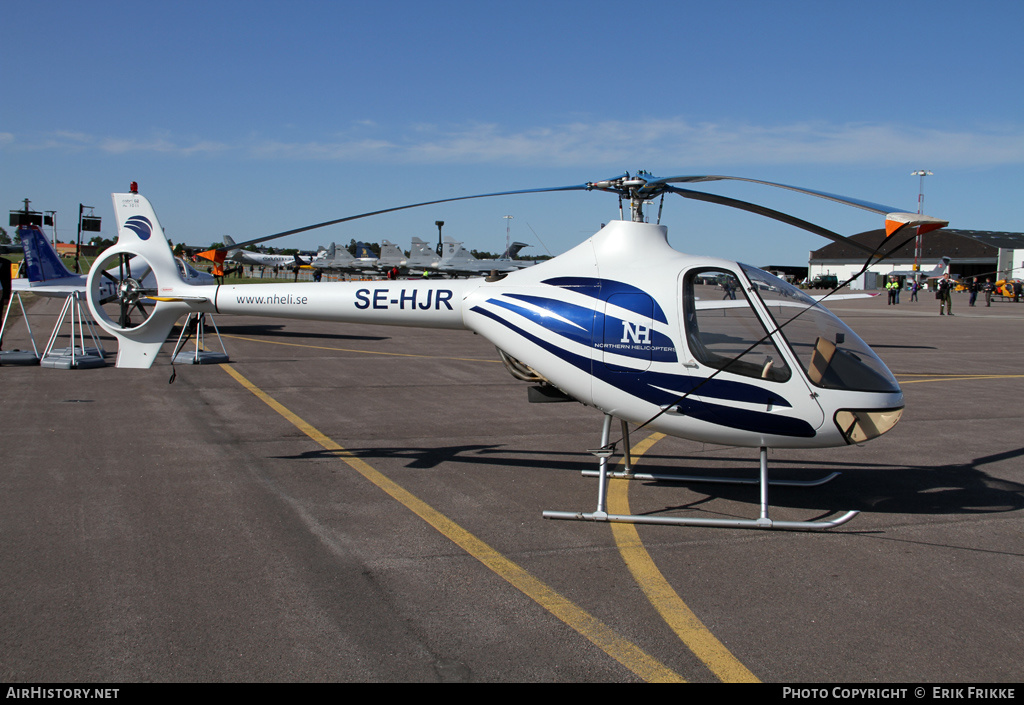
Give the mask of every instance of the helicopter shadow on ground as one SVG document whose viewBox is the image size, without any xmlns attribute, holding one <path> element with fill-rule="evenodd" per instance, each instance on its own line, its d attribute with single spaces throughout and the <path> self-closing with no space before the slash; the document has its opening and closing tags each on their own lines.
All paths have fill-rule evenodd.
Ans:
<svg viewBox="0 0 1024 705">
<path fill-rule="evenodd" d="M 816 480 L 837 471 L 841 475 L 821 486 L 801 487 L 771 486 L 768 503 L 773 507 L 819 511 L 823 517 L 838 511 L 854 510 L 877 513 L 915 515 L 961 515 L 1001 513 L 1024 509 L 1024 484 L 993 477 L 982 469 L 987 465 L 1024 457 L 1023 447 L 965 461 L 936 466 L 789 459 L 781 452 L 774 453 L 769 460 L 769 480 Z M 585 451 L 573 452 L 519 449 L 499 444 L 471 444 L 433 447 L 401 447 L 347 448 L 344 453 L 366 461 L 387 460 L 403 462 L 407 469 L 434 470 L 446 465 L 580 472 L 599 468 L 597 459 Z M 639 514 L 658 515 L 686 510 L 699 510 L 716 499 L 756 506 L 759 500 L 757 456 L 753 453 L 747 457 L 647 453 L 635 468 L 637 472 L 748 479 L 754 484 L 650 480 L 638 480 L 648 487 L 684 489 L 699 496 L 690 501 L 665 505 Z M 297 460 L 334 460 L 341 455 L 325 448 L 277 458 Z M 619 469 L 619 454 L 611 459 L 613 469 Z"/>
<path fill-rule="evenodd" d="M 594 469 L 596 465 L 593 457 L 585 452 L 521 451 L 498 444 L 486 445 L 463 445 L 432 447 L 408 447 L 346 448 L 345 453 L 354 457 L 368 461 L 384 459 L 406 461 L 405 467 L 409 469 L 434 469 L 448 463 L 509 468 L 552 470 L 565 470 L 578 472 Z M 280 459 L 309 460 L 338 458 L 339 454 L 325 448 L 290 456 L 275 456 Z"/>
<path fill-rule="evenodd" d="M 219 325 L 217 329 L 219 333 L 226 335 L 248 335 L 272 338 L 300 338 L 325 340 L 366 341 L 378 341 L 389 340 L 388 336 L 351 335 L 288 330 L 284 324 L 243 324 L 233 325 Z"/>
<path fill-rule="evenodd" d="M 769 480 L 789 479 L 814 480 L 835 472 L 843 473 L 827 484 L 813 487 L 772 486 L 769 490 L 769 502 L 772 507 L 817 509 L 827 513 L 853 510 L 877 513 L 918 515 L 971 515 L 1001 513 L 1024 509 L 1024 484 L 994 477 L 983 470 L 986 465 L 1024 457 L 1024 447 L 964 461 L 935 466 L 870 463 L 847 463 L 824 461 L 788 460 L 781 453 L 771 456 L 769 462 Z M 710 467 L 706 456 L 658 456 L 644 455 L 645 472 L 674 473 L 685 475 L 758 478 L 757 458 L 716 457 Z M 713 483 L 645 481 L 648 486 L 685 487 L 702 495 L 702 499 L 647 512 L 654 515 L 694 508 L 715 498 L 756 504 L 759 500 L 757 485 L 737 485 Z M 651 467 L 652 464 L 662 465 L 664 461 L 686 461 L 686 467 Z"/>
</svg>

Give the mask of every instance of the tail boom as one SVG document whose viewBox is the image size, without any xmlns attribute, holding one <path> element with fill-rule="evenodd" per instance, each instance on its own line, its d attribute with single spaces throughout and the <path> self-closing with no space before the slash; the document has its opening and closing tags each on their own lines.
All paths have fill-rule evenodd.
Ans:
<svg viewBox="0 0 1024 705">
<path fill-rule="evenodd" d="M 449 329 L 463 329 L 463 301 L 470 291 L 478 286 L 470 281 L 407 281 L 396 281 L 233 285 L 218 286 L 214 300 L 214 312 L 239 315 L 250 315 L 301 319 Z"/>
</svg>

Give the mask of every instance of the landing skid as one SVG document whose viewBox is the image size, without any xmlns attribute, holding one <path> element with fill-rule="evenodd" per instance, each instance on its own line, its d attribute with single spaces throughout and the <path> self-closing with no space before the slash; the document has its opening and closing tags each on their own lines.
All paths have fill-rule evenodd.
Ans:
<svg viewBox="0 0 1024 705">
<path fill-rule="evenodd" d="M 606 415 L 604 419 L 601 448 L 590 451 L 599 458 L 599 471 L 583 471 L 584 476 L 599 477 L 598 501 L 596 512 L 586 512 L 544 511 L 543 516 L 548 519 L 645 524 L 802 531 L 820 531 L 841 526 L 856 516 L 859 512 L 849 511 L 831 520 L 825 521 L 780 521 L 769 519 L 768 489 L 770 485 L 782 486 L 815 487 L 829 482 L 841 473 L 836 472 L 816 480 L 799 481 L 795 480 L 769 482 L 767 467 L 767 447 L 760 447 L 760 471 L 758 479 L 744 478 L 723 478 L 707 476 L 687 476 L 652 473 L 636 473 L 632 471 L 629 436 L 626 422 L 622 420 L 625 471 L 612 473 L 608 468 L 609 459 L 613 452 L 613 446 L 609 445 L 612 416 Z M 712 482 L 734 484 L 757 484 L 760 488 L 760 517 L 756 519 L 719 519 L 607 514 L 607 479 L 613 478 L 684 482 Z"/>
</svg>

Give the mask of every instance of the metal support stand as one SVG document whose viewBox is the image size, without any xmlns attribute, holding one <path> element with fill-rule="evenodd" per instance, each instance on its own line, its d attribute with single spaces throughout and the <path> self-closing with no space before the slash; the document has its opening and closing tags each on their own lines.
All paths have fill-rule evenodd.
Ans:
<svg viewBox="0 0 1024 705">
<path fill-rule="evenodd" d="M 205 322 L 206 314 L 197 312 L 188 314 L 176 344 L 172 358 L 173 364 L 215 364 L 229 362 L 229 358 L 215 322 L 212 315 L 209 317 L 223 352 L 218 352 L 206 349 L 205 340 Z M 195 352 L 186 352 L 182 350 L 185 342 L 185 337 L 194 321 L 195 329 Z"/>
<path fill-rule="evenodd" d="M 78 369 L 102 367 L 106 365 L 105 358 L 105 351 L 93 324 L 92 318 L 83 308 L 78 291 L 74 291 L 67 298 L 43 354 L 40 366 L 59 369 Z M 57 349 L 54 346 L 64 322 L 70 314 L 70 347 Z M 88 331 L 93 347 L 85 347 L 85 330 Z M 76 326 L 77 328 L 78 343 L 76 346 Z"/>
<path fill-rule="evenodd" d="M 556 511 L 543 511 L 543 517 L 549 519 L 648 524 L 804 531 L 818 531 L 837 527 L 848 522 L 860 512 L 850 511 L 828 521 L 776 521 L 769 518 L 768 485 L 808 487 L 818 486 L 830 481 L 841 473 L 835 472 L 821 479 L 805 481 L 784 481 L 768 482 L 767 447 L 761 447 L 758 479 L 738 478 L 718 478 L 710 476 L 688 476 L 632 472 L 629 437 L 626 422 L 622 421 L 624 449 L 624 472 L 608 472 L 608 460 L 615 450 L 609 446 L 611 415 L 605 415 L 602 431 L 602 446 L 590 452 L 599 457 L 599 471 L 583 471 L 584 476 L 597 476 L 599 480 L 597 511 L 591 513 Z M 681 482 L 718 482 L 734 484 L 758 484 L 760 491 L 760 515 L 758 519 L 722 519 L 675 517 L 661 517 L 646 515 L 616 515 L 607 513 L 607 483 L 611 477 L 626 479 Z"/>
<path fill-rule="evenodd" d="M 16 298 L 19 304 L 23 319 L 26 325 L 32 347 L 32 352 L 19 350 L 0 351 L 0 365 L 20 365 L 31 366 L 38 365 L 40 360 L 38 350 L 20 291 L 13 293 L 4 312 L 3 320 L 0 326 L 0 344 L 2 344 L 4 334 L 6 330 L 10 312 Z"/>
</svg>

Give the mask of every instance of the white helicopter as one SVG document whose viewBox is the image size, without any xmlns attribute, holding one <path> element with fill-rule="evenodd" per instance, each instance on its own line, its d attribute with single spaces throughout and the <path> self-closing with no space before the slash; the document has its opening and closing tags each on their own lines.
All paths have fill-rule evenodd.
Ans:
<svg viewBox="0 0 1024 705">
<path fill-rule="evenodd" d="M 943 228 L 947 221 L 807 189 L 737 177 L 689 176 L 658 178 L 642 172 L 579 185 L 444 199 L 352 216 L 257 239 L 253 243 L 364 217 L 426 205 L 490 196 L 577 190 L 609 191 L 630 202 L 630 218 L 614 221 L 567 253 L 525 269 L 488 278 L 253 285 L 190 286 L 178 275 L 150 201 L 135 192 L 112 194 L 120 235 L 117 243 L 102 254 L 89 279 L 89 304 L 98 323 L 119 341 L 118 367 L 149 368 L 178 318 L 193 311 L 391 325 L 472 330 L 495 344 L 513 376 L 532 382 L 531 400 L 574 400 L 603 412 L 602 446 L 591 451 L 600 458 L 597 508 L 592 512 L 544 512 L 545 518 L 815 531 L 841 525 L 857 514 L 850 511 L 831 521 L 774 521 L 768 517 L 767 448 L 830 448 L 869 440 L 891 430 L 902 414 L 905 399 L 896 380 L 876 354 L 834 314 L 789 284 L 757 268 L 731 261 L 681 254 L 668 244 L 666 227 L 645 221 L 644 204 L 667 192 L 757 213 L 863 249 L 869 263 L 877 253 L 829 230 L 763 206 L 674 185 L 736 180 L 783 188 L 884 214 L 889 236 Z M 626 460 L 629 450 L 628 423 L 691 440 L 760 449 L 761 516 L 757 519 L 728 520 L 607 514 L 608 458 L 616 449 L 609 436 L 613 418 L 621 419 Z M 147 260 L 158 280 L 156 293 L 121 288 L 122 297 L 144 296 L 156 303 L 145 322 L 125 328 L 103 310 L 99 275 L 103 264 L 130 254 Z M 803 483 L 815 486 L 834 477 Z"/>
</svg>

